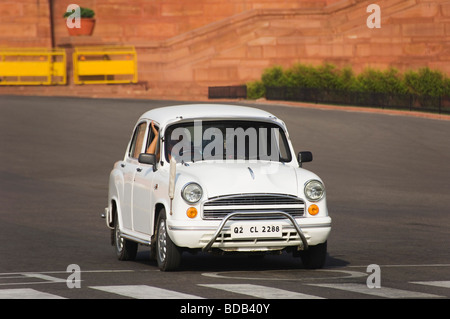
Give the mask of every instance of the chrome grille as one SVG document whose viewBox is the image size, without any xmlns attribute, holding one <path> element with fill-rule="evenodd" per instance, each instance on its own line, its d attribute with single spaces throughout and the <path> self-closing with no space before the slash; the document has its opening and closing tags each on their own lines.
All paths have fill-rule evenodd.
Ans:
<svg viewBox="0 0 450 319">
<path fill-rule="evenodd" d="M 264 218 L 264 212 L 284 212 L 289 214 L 295 218 L 303 217 L 304 213 L 305 205 L 303 200 L 294 196 L 279 194 L 243 194 L 241 195 L 236 195 L 224 196 L 212 198 L 203 204 L 203 219 L 210 219 L 215 220 L 222 219 L 229 214 L 235 212 L 255 213 L 255 218 Z M 268 218 L 280 218 L 278 217 L 265 217 Z"/>
</svg>

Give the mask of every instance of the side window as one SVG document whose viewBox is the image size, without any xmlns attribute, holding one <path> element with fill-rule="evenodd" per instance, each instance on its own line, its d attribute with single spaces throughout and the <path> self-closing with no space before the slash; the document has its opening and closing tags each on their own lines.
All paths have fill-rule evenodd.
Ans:
<svg viewBox="0 0 450 319">
<path fill-rule="evenodd" d="M 142 122 L 144 123 L 139 124 L 134 133 L 132 143 L 131 143 L 128 155 L 133 158 L 138 158 L 138 157 L 142 150 L 142 146 L 144 142 L 145 135 L 147 126 L 147 122 Z"/>
</svg>

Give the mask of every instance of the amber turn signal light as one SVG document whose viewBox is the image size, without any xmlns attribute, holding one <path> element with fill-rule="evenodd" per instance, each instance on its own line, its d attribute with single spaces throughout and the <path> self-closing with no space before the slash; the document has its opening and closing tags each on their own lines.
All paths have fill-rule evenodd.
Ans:
<svg viewBox="0 0 450 319">
<path fill-rule="evenodd" d="M 189 207 L 186 212 L 187 216 L 190 218 L 194 218 L 197 216 L 197 212 L 198 213 L 196 208 L 194 207 Z"/>
<path fill-rule="evenodd" d="M 313 215 L 317 215 L 319 213 L 319 209 L 317 205 L 313 204 L 309 206 L 308 209 L 309 214 L 315 216 Z"/>
</svg>

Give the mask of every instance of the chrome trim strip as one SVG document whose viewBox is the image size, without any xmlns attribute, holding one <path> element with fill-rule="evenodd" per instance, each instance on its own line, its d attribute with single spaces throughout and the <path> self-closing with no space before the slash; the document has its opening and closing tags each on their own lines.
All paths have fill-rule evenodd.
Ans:
<svg viewBox="0 0 450 319">
<path fill-rule="evenodd" d="M 172 226 L 168 225 L 169 230 L 176 231 L 215 231 L 217 228 L 213 226 Z"/>
<path fill-rule="evenodd" d="M 121 233 L 120 236 L 125 239 L 129 240 L 145 245 L 150 246 L 152 241 L 148 240 L 149 241 L 141 239 L 134 236 L 123 233 Z"/>
<path fill-rule="evenodd" d="M 241 216 L 254 216 L 254 214 L 248 213 L 239 212 L 235 212 L 228 215 L 223 219 L 216 231 L 216 232 L 206 246 L 201 251 L 209 251 L 219 235 L 222 231 L 228 221 L 234 217 Z M 275 216 L 280 215 L 285 217 L 289 219 L 299 235 L 302 241 L 304 250 L 308 250 L 308 245 L 307 240 L 304 235 L 300 227 L 294 218 L 290 215 L 286 213 L 282 212 L 274 212 L 270 213 L 266 213 L 266 215 L 271 215 Z"/>
<path fill-rule="evenodd" d="M 256 196 L 271 196 L 283 198 L 298 199 L 303 201 L 302 199 L 294 195 L 275 193 L 240 193 L 238 194 L 222 195 L 209 198 L 208 198 L 207 202 L 218 200 L 227 199 L 239 198 L 243 197 Z"/>
</svg>

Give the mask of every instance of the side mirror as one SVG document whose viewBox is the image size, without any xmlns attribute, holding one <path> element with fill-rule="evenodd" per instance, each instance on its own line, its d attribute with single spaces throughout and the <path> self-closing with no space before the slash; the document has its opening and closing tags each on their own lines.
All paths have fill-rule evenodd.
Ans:
<svg viewBox="0 0 450 319">
<path fill-rule="evenodd" d="M 303 152 L 299 152 L 298 155 L 297 159 L 300 167 L 302 167 L 302 163 L 311 162 L 313 160 L 313 156 L 311 152 L 309 151 L 301 151 Z"/>
<path fill-rule="evenodd" d="M 155 165 L 157 161 L 156 159 L 156 155 L 154 154 L 141 153 L 140 155 L 139 153 L 138 161 L 139 163 L 151 165 Z"/>
</svg>

